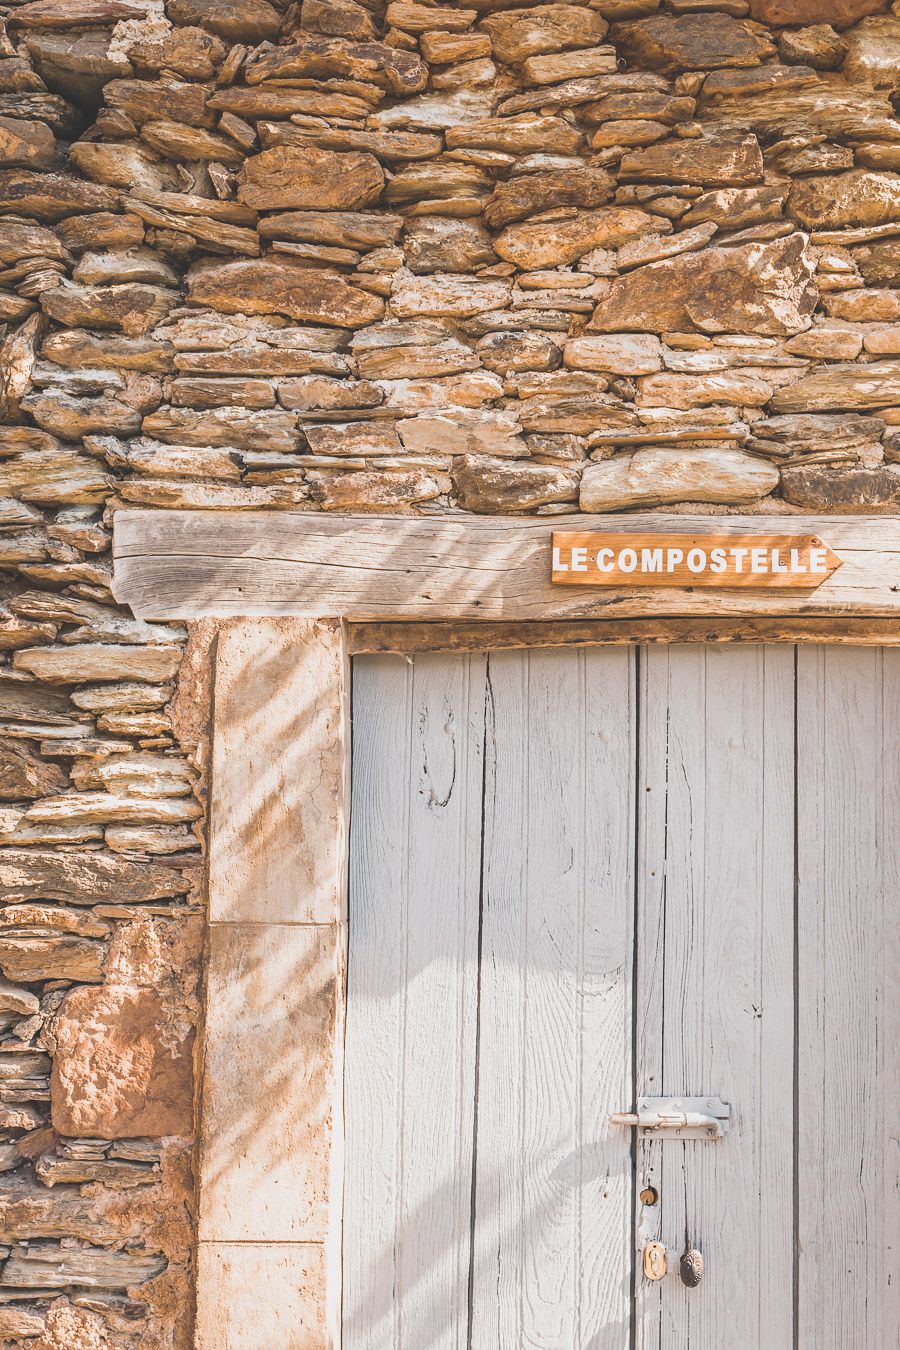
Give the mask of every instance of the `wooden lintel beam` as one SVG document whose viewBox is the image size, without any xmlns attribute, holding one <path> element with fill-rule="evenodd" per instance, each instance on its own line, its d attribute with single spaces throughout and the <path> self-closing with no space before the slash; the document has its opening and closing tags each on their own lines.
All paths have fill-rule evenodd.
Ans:
<svg viewBox="0 0 900 1350">
<path fill-rule="evenodd" d="M 779 619 L 778 618 L 706 619 L 691 618 L 507 623 L 438 622 L 398 623 L 363 622 L 348 625 L 348 650 L 350 654 L 445 652 L 555 646 L 687 643 L 834 643 L 862 646 L 900 646 L 900 619 L 834 618 Z"/>
<path fill-rule="evenodd" d="M 257 616 L 335 617 L 353 621 L 545 621 L 599 619 L 900 616 L 900 519 L 893 517 L 619 515 L 574 517 L 580 529 L 659 537 L 689 532 L 700 540 L 735 535 L 816 535 L 840 557 L 842 566 L 814 589 L 746 589 L 680 586 L 659 588 L 554 585 L 551 581 L 552 534 L 574 521 L 572 517 L 343 516 L 306 512 L 147 511 L 117 510 L 114 523 L 115 597 L 144 619 Z"/>
</svg>

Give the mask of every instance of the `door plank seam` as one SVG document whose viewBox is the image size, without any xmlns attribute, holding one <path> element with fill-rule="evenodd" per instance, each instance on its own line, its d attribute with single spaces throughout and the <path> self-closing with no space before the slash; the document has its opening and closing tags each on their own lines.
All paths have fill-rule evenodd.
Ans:
<svg viewBox="0 0 900 1350">
<path fill-rule="evenodd" d="M 477 968 L 475 1010 L 475 1053 L 473 1074 L 474 1090 L 472 1129 L 469 1253 L 467 1284 L 467 1317 L 466 1350 L 473 1350 L 475 1285 L 475 1264 L 477 1256 L 476 1226 L 477 1220 L 478 1142 L 481 1051 L 482 977 L 485 890 L 486 830 L 486 804 L 489 736 L 491 746 L 495 748 L 493 694 L 490 667 L 490 653 L 485 655 L 485 663 L 482 736 L 482 766 L 480 806 L 479 883 L 476 953 Z"/>
<path fill-rule="evenodd" d="M 799 907 L 800 889 L 799 864 L 799 648 L 795 644 L 793 652 L 793 935 L 792 965 L 793 969 L 793 1035 L 794 1045 L 792 1095 L 792 1219 L 793 1241 L 792 1268 L 792 1341 L 794 1347 L 799 1346 L 800 1296 L 800 1180 L 799 1169 L 800 1147 L 800 921 Z"/>
<path fill-rule="evenodd" d="M 637 645 L 633 648 L 634 656 L 633 698 L 634 702 L 633 733 L 634 738 L 633 753 L 634 775 L 633 802 L 632 944 L 632 968 L 630 1009 L 631 1015 L 631 1088 L 632 1103 L 636 1108 L 638 1092 L 638 962 L 639 958 L 638 927 L 640 910 L 639 906 L 641 781 L 641 705 L 642 649 Z M 639 1144 L 636 1130 L 631 1137 L 630 1158 L 631 1202 L 629 1208 L 632 1218 L 632 1226 L 628 1238 L 630 1262 L 629 1281 L 630 1295 L 629 1350 L 637 1350 L 638 1282 L 639 1270 L 636 1254 L 636 1235 L 638 1231 L 638 1188 Z"/>
</svg>

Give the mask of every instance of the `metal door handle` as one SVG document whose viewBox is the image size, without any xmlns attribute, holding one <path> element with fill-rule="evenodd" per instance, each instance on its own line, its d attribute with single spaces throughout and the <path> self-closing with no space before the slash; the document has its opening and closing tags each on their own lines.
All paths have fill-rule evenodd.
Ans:
<svg viewBox="0 0 900 1350">
<path fill-rule="evenodd" d="M 693 1248 L 685 1251 L 680 1258 L 679 1267 L 679 1272 L 682 1282 L 689 1288 L 695 1288 L 700 1284 L 704 1271 L 704 1261 L 702 1253 L 698 1250 Z"/>
</svg>

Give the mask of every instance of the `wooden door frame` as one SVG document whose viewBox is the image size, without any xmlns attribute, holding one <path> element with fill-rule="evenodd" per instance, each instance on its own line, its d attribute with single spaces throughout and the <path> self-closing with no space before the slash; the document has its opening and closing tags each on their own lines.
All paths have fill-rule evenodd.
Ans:
<svg viewBox="0 0 900 1350">
<path fill-rule="evenodd" d="M 826 582 L 811 613 L 801 602 L 787 609 L 775 592 L 731 593 L 719 607 L 712 591 L 697 614 L 679 591 L 663 592 L 650 617 L 642 597 L 618 593 L 609 618 L 556 618 L 572 613 L 564 587 L 544 599 L 540 618 L 484 620 L 480 594 L 448 621 L 446 596 L 430 605 L 414 568 L 410 569 L 416 605 L 379 593 L 378 621 L 358 618 L 372 607 L 372 578 L 363 572 L 330 615 L 316 589 L 282 613 L 242 600 L 233 552 L 217 589 L 205 578 L 200 596 L 185 555 L 169 567 L 164 512 L 123 513 L 147 518 L 123 535 L 116 517 L 116 597 L 146 617 L 192 619 L 210 614 L 220 619 L 212 651 L 212 745 L 206 993 L 198 1110 L 199 1223 L 196 1345 L 202 1350 L 335 1350 L 340 1344 L 343 1139 L 342 1048 L 346 993 L 347 886 L 350 740 L 350 659 L 362 653 L 482 650 L 520 647 L 689 642 L 797 642 L 900 646 L 900 568 L 900 521 L 874 531 L 880 583 L 859 602 Z M 700 529 L 713 533 L 724 521 L 706 516 Z M 749 529 L 747 518 L 728 518 L 723 524 Z M 234 532 L 224 531 L 222 548 L 234 548 Z M 258 617 L 229 617 L 244 605 Z M 546 542 L 558 518 L 541 524 Z M 797 528 L 797 517 L 779 523 L 784 531 Z M 658 529 L 660 516 L 646 516 L 647 528 Z M 433 540 L 435 520 L 420 522 Z M 174 513 L 206 518 L 221 513 Z M 826 519 L 815 532 L 831 533 Z"/>
</svg>

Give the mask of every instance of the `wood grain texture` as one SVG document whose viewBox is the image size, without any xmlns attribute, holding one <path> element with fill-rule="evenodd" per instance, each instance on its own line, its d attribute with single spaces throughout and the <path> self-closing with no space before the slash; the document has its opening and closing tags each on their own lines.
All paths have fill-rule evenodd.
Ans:
<svg viewBox="0 0 900 1350">
<path fill-rule="evenodd" d="M 345 1199 L 345 1346 L 356 1347 L 565 1345 L 573 1350 L 624 1350 L 628 1345 L 632 1184 L 629 1137 L 605 1123 L 630 1092 L 630 969 L 633 655 L 617 652 L 509 654 L 491 659 L 459 657 L 382 658 L 357 661 L 354 678 L 354 802 L 346 1075 L 348 1134 Z M 562 728 L 557 715 L 561 705 L 573 712 Z"/>
<path fill-rule="evenodd" d="M 565 1346 L 569 1350 L 627 1350 L 630 1324 L 630 1239 L 632 1190 L 629 1135 L 607 1121 L 631 1093 L 631 950 L 634 735 L 633 653 L 618 651 L 507 653 L 491 657 L 485 803 L 485 847 L 481 980 L 474 1290 L 471 1345 L 516 1350 L 523 1346 Z"/>
<path fill-rule="evenodd" d="M 466 1295 L 470 1254 L 471 1167 L 474 1124 L 478 917 L 485 658 L 422 658 L 412 666 L 401 658 L 372 658 L 355 663 L 353 792 L 356 803 L 350 885 L 350 955 L 346 1044 L 346 1115 L 348 1123 L 345 1175 L 343 1344 L 346 1350 L 466 1350 L 468 1325 Z"/>
<path fill-rule="evenodd" d="M 900 1244 L 897 1045 L 900 1028 L 900 949 L 897 914 L 900 874 L 900 652 L 809 650 L 798 657 L 798 899 L 799 1117 L 798 1128 L 799 1350 L 845 1350 L 849 1345 L 880 1347 L 894 1344 L 900 1319 L 900 1287 L 895 1266 Z"/>
<path fill-rule="evenodd" d="M 333 923 L 342 919 L 346 881 L 347 776 L 349 755 L 346 709 L 347 676 L 341 624 L 334 621 L 251 619 L 227 624 L 219 635 L 215 663 L 215 699 L 210 817 L 210 922 Z"/>
<path fill-rule="evenodd" d="M 900 614 L 900 520 L 890 517 L 708 517 L 641 515 L 507 518 L 485 517 L 334 516 L 323 513 L 120 510 L 115 514 L 115 597 L 143 618 L 289 614 L 367 619 L 551 619 L 619 616 Z M 845 561 L 838 571 L 815 591 L 794 593 L 672 590 L 661 592 L 555 587 L 550 578 L 551 532 L 568 527 L 635 533 L 745 534 L 749 532 L 819 534 Z"/>
<path fill-rule="evenodd" d="M 790 649 L 673 647 L 651 649 L 642 655 L 639 809 L 636 1095 L 711 1094 L 732 1104 L 731 1130 L 721 1142 L 639 1141 L 637 1190 L 652 1184 L 660 1194 L 658 1205 L 637 1205 L 637 1244 L 659 1239 L 675 1254 L 695 1246 L 705 1255 L 706 1271 L 700 1291 L 688 1290 L 675 1276 L 657 1284 L 638 1278 L 636 1318 L 638 1350 L 678 1345 L 696 1350 L 745 1350 L 791 1344 L 792 1136 L 793 659 Z"/>
<path fill-rule="evenodd" d="M 354 878 L 351 917 L 345 1338 L 351 1350 L 549 1346 L 577 1350 L 769 1350 L 841 1350 L 888 1346 L 900 1314 L 892 1253 L 900 1249 L 894 1048 L 900 1035 L 900 931 L 890 906 L 900 888 L 900 652 L 872 647 L 668 646 L 360 658 L 357 663 L 354 777 Z M 640 1140 L 606 1122 L 640 1095 L 717 1095 L 732 1104 L 731 1127 L 720 1143 Z M 642 1277 L 640 1251 L 654 1239 L 669 1249 L 670 1274 L 657 1284 Z M 678 1256 L 697 1247 L 706 1262 L 702 1284 L 688 1290 L 677 1276 Z M 659 1201 L 645 1205 L 637 1193 L 653 1185 Z"/>
<path fill-rule="evenodd" d="M 727 618 L 566 620 L 558 622 L 372 622 L 347 624 L 347 649 L 351 655 L 369 653 L 487 650 L 574 646 L 688 643 L 837 643 L 864 646 L 900 645 L 900 618 Z"/>
</svg>

